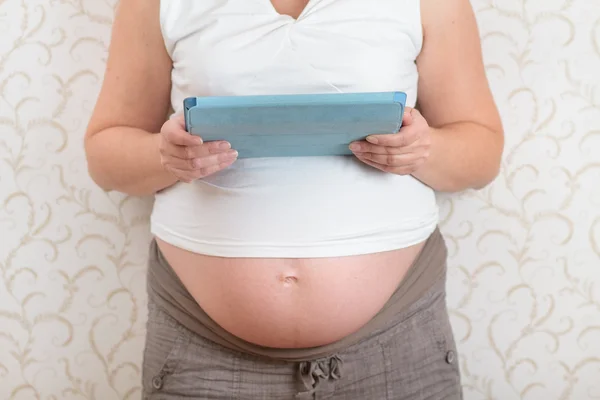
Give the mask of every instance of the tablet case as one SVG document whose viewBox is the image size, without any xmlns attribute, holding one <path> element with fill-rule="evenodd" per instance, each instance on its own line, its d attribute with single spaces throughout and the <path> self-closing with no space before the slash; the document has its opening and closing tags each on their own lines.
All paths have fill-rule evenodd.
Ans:
<svg viewBox="0 0 600 400">
<path fill-rule="evenodd" d="M 186 129 L 189 133 L 201 136 L 205 142 L 219 140 L 229 141 L 233 149 L 237 150 L 240 158 L 269 157 L 330 156 L 352 154 L 348 147 L 351 142 L 363 139 L 370 134 L 389 134 L 398 132 L 401 126 L 406 100 L 406 94 L 402 92 L 380 92 L 374 93 L 275 95 L 200 97 L 191 97 L 184 100 L 184 108 Z"/>
</svg>

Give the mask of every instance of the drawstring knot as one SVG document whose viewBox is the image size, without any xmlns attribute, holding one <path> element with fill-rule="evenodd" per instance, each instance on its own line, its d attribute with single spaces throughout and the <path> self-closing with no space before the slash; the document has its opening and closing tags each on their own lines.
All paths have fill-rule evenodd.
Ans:
<svg viewBox="0 0 600 400">
<path fill-rule="evenodd" d="M 312 399 L 317 390 L 318 386 L 325 381 L 331 380 L 335 381 L 341 378 L 341 374 L 342 360 L 337 356 L 333 356 L 329 358 L 312 361 L 305 361 L 298 364 L 298 375 L 306 390 L 295 395 L 297 399 Z"/>
</svg>

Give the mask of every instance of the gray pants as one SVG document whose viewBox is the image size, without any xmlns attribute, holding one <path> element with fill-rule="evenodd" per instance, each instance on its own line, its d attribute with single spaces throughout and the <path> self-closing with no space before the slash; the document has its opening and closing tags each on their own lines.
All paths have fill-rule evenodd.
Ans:
<svg viewBox="0 0 600 400">
<path fill-rule="evenodd" d="M 276 399 L 425 400 L 462 400 L 462 396 L 457 352 L 445 302 L 445 274 L 427 292 L 398 315 L 384 328 L 374 332 L 359 342 L 326 357 L 310 361 L 290 362 L 252 355 L 229 349 L 196 334 L 184 327 L 153 302 L 149 302 L 149 317 L 143 367 L 143 400 L 210 399 Z"/>
</svg>

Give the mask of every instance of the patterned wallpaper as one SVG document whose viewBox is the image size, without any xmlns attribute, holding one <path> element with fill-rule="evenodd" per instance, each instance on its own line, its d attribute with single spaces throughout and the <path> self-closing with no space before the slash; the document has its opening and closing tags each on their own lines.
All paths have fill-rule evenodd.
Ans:
<svg viewBox="0 0 600 400">
<path fill-rule="evenodd" d="M 443 209 L 443 228 L 450 250 L 449 305 L 462 359 L 465 399 L 582 400 L 600 398 L 600 122 L 600 3 L 596 0 L 472 0 L 480 24 L 488 75 L 505 123 L 508 143 L 500 178 L 486 190 L 439 198 Z M 101 82 L 115 0 L 0 0 L 0 399 L 139 399 L 140 365 L 144 331 L 144 280 L 150 199 L 132 198 L 99 190 L 87 176 L 81 139 Z"/>
</svg>

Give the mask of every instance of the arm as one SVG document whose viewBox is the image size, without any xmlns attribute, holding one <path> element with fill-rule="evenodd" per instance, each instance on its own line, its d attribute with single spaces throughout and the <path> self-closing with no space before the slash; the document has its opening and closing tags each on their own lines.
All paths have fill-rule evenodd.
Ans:
<svg viewBox="0 0 600 400">
<path fill-rule="evenodd" d="M 503 130 L 501 121 L 489 88 L 482 59 L 481 46 L 474 13 L 468 0 L 452 0 L 444 1 L 422 0 L 422 18 L 424 29 L 424 46 L 417 63 L 420 76 L 418 94 L 420 111 L 430 127 L 430 143 L 428 160 L 412 175 L 426 184 L 439 191 L 455 192 L 471 188 L 479 189 L 491 183 L 498 173 L 504 144 Z"/>
<path fill-rule="evenodd" d="M 165 121 L 169 110 L 171 61 L 163 44 L 159 23 L 159 0 L 122 0 L 117 10 L 103 85 L 85 136 L 85 147 L 90 175 L 97 184 L 106 190 L 116 190 L 135 195 L 152 194 L 175 183 L 178 179 L 163 168 L 159 150 L 161 135 L 157 134 Z"/>
<path fill-rule="evenodd" d="M 479 189 L 490 183 L 498 174 L 504 142 L 501 122 L 486 79 L 482 58 L 478 31 L 469 0 L 450 0 L 444 1 L 422 0 L 424 36 L 423 49 L 416 62 L 419 73 L 418 100 L 422 112 L 407 108 L 400 133 L 368 136 L 365 141 L 352 143 L 350 148 L 361 161 L 382 171 L 402 175 L 411 175 L 437 191 L 456 192 L 471 188 Z"/>
</svg>

